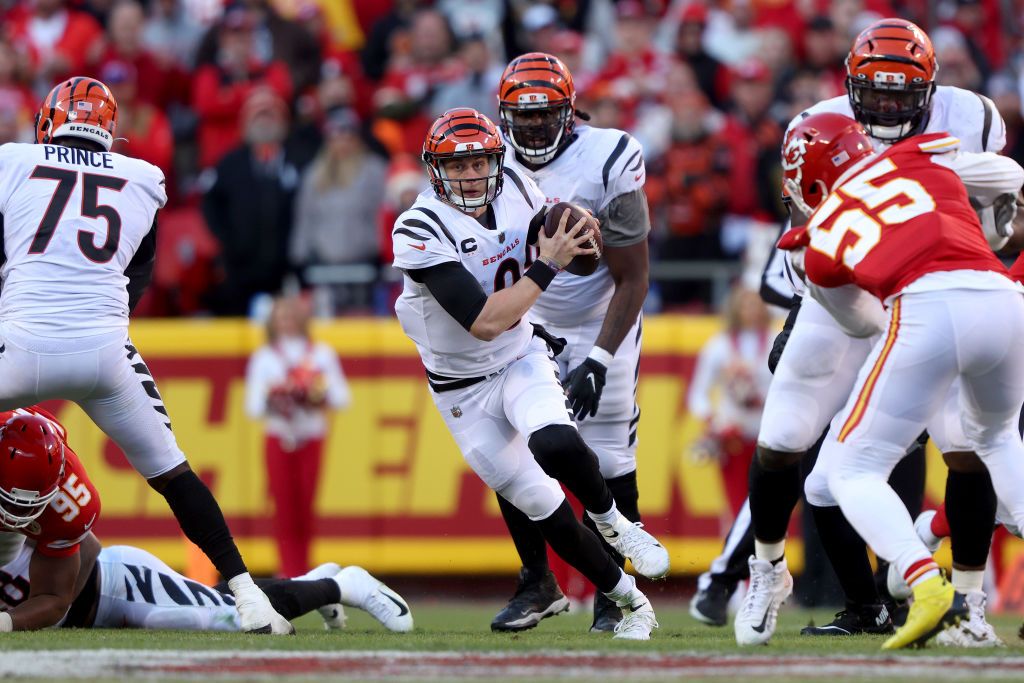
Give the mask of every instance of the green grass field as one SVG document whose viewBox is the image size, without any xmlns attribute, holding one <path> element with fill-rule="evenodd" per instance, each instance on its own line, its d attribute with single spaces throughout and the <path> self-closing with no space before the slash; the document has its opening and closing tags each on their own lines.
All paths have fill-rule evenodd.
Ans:
<svg viewBox="0 0 1024 683">
<path fill-rule="evenodd" d="M 775 637 L 768 647 L 741 649 L 734 644 L 731 628 L 714 629 L 696 624 L 681 605 L 658 609 L 660 625 L 650 642 L 617 642 L 604 634 L 588 634 L 589 617 L 571 614 L 546 620 L 536 629 L 518 634 L 492 634 L 487 627 L 498 603 L 445 604 L 421 600 L 413 603 L 417 630 L 405 635 L 386 633 L 367 615 L 349 609 L 349 624 L 343 632 L 324 632 L 318 618 L 307 616 L 299 622 L 297 637 L 260 637 L 231 633 L 157 632 L 102 630 L 77 630 L 4 634 L 0 641 L 0 678 L 7 680 L 130 680 L 142 675 L 148 680 L 251 680 L 255 679 L 304 680 L 484 680 L 493 683 L 503 681 L 590 680 L 595 671 L 607 670 L 626 680 L 749 681 L 755 673 L 757 681 L 872 680 L 902 680 L 1024 680 L 1024 643 L 1018 639 L 1019 617 L 992 618 L 1008 647 L 997 650 L 965 651 L 934 647 L 897 657 L 880 653 L 881 637 L 811 638 L 798 636 L 799 628 L 812 619 L 820 623 L 832 617 L 829 612 L 784 611 Z M 38 671 L 16 670 L 15 661 L 38 662 Z M 155 657 L 168 660 L 153 670 L 140 668 Z M 203 659 L 196 669 L 184 664 L 195 658 Z"/>
</svg>

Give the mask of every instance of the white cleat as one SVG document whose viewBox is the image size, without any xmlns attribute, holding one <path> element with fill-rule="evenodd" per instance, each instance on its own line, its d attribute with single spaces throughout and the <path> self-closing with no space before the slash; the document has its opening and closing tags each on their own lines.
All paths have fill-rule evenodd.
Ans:
<svg viewBox="0 0 1024 683">
<path fill-rule="evenodd" d="M 410 632 L 413 628 L 413 619 L 408 604 L 401 596 L 358 566 L 349 566 L 341 570 L 334 578 L 339 585 L 344 605 L 365 610 L 389 630 L 397 632 Z"/>
<path fill-rule="evenodd" d="M 935 536 L 931 531 L 931 523 L 937 513 L 936 510 L 927 510 L 919 514 L 915 520 L 914 525 L 915 531 L 919 537 L 926 546 L 930 553 L 934 554 L 939 548 L 942 542 L 942 538 Z"/>
<path fill-rule="evenodd" d="M 653 608 L 649 601 L 645 598 L 642 603 L 631 606 L 623 607 L 623 617 L 614 628 L 614 639 L 633 640 L 650 640 L 652 630 L 659 627 Z"/>
<path fill-rule="evenodd" d="M 792 593 L 793 581 L 784 558 L 773 566 L 770 561 L 757 559 L 752 555 L 748 561 L 750 573 L 750 584 L 734 623 L 736 642 L 741 646 L 767 644 L 776 629 L 778 612 L 780 607 Z"/>
<path fill-rule="evenodd" d="M 292 635 L 296 633 L 294 627 L 290 622 L 275 611 L 269 600 L 260 588 L 253 584 L 235 593 L 236 607 L 240 616 L 240 627 L 243 632 L 263 634 L 286 635 Z"/>
<path fill-rule="evenodd" d="M 982 591 L 966 593 L 965 599 L 969 612 L 969 618 L 961 621 L 958 625 L 949 628 L 936 635 L 934 643 L 941 646 L 965 648 L 990 648 L 1005 647 L 1005 644 L 987 621 L 985 616 L 986 596 Z"/>
<path fill-rule="evenodd" d="M 597 526 L 605 541 L 620 554 L 629 559 L 637 573 L 652 580 L 664 577 L 669 571 L 670 563 L 668 551 L 659 543 L 655 537 L 643 529 L 643 524 L 639 522 L 633 523 L 620 514 L 615 522 L 609 525 L 598 522 Z"/>
<path fill-rule="evenodd" d="M 347 620 L 343 607 L 339 602 L 318 607 L 317 610 L 323 619 L 325 630 L 339 630 L 344 628 Z M 341 566 L 336 563 L 329 562 L 320 565 L 303 575 L 295 577 L 295 580 L 312 581 L 326 579 L 333 579 L 341 570 Z"/>
</svg>

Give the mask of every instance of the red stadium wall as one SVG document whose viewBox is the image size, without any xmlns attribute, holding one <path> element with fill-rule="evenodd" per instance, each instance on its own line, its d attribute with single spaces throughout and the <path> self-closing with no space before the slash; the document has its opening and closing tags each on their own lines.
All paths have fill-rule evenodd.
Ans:
<svg viewBox="0 0 1024 683">
<path fill-rule="evenodd" d="M 517 565 L 492 494 L 480 483 L 464 463 L 430 399 L 419 359 L 394 320 L 352 319 L 318 325 L 313 335 L 337 348 L 353 392 L 353 406 L 334 419 L 316 503 L 318 515 L 314 561 L 357 563 L 380 573 L 453 574 L 507 572 Z M 243 414 L 244 372 L 248 355 L 262 342 L 262 328 L 242 321 L 143 321 L 133 324 L 132 337 L 157 379 L 177 435 L 193 466 L 213 488 L 254 571 L 271 573 L 278 561 L 270 536 L 261 428 Z M 639 436 L 641 506 L 647 525 L 671 550 L 675 574 L 701 572 L 718 551 L 727 505 L 717 467 L 694 464 L 684 455 L 689 444 L 700 435 L 701 425 L 686 414 L 685 395 L 697 352 L 721 324 L 717 318 L 668 316 L 646 320 L 639 397 L 642 414 Z M 74 404 L 54 404 L 103 499 L 103 515 L 96 531 L 105 544 L 128 543 L 146 547 L 173 565 L 183 566 L 185 553 L 175 522 L 161 499 L 131 469 L 120 452 Z M 930 461 L 929 494 L 933 500 L 941 495 L 946 469 Z M 798 543 L 793 560 L 800 566 Z"/>
</svg>

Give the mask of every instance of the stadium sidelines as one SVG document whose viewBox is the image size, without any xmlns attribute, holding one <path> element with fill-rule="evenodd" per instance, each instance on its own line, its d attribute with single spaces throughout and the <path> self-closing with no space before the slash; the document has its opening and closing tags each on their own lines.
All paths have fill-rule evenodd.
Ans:
<svg viewBox="0 0 1024 683">
<path fill-rule="evenodd" d="M 288 678 L 346 680 L 499 680 L 506 679 L 545 680 L 553 679 L 658 680 L 710 679 L 721 680 L 762 678 L 781 679 L 877 678 L 895 680 L 1019 680 L 1024 677 L 1024 657 L 951 657 L 885 656 L 731 655 L 695 651 L 673 653 L 575 652 L 538 651 L 522 652 L 302 651 L 217 651 L 201 652 L 186 650 L 87 649 L 83 650 L 6 651 L 0 659 L 0 677 L 7 679 L 122 679 L 132 677 L 181 680 L 260 680 Z"/>
</svg>

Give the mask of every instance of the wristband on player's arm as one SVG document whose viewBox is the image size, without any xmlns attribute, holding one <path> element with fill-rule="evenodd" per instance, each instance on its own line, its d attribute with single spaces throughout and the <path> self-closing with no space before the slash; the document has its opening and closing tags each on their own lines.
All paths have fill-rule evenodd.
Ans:
<svg viewBox="0 0 1024 683">
<path fill-rule="evenodd" d="M 529 278 L 535 282 L 542 291 L 545 291 L 558 272 L 557 268 L 550 264 L 545 260 L 538 258 L 525 273 L 525 277 Z"/>
</svg>

